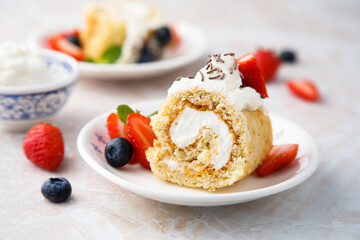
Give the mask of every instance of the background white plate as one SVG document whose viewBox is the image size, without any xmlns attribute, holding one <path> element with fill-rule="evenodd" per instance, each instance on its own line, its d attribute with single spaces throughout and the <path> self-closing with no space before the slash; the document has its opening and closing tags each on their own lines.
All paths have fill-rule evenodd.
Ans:
<svg viewBox="0 0 360 240">
<path fill-rule="evenodd" d="M 181 39 L 181 43 L 177 48 L 168 50 L 162 60 L 149 63 L 137 64 L 101 64 L 95 63 L 79 62 L 80 77 L 113 80 L 120 80 L 139 79 L 157 76 L 171 71 L 178 68 L 185 66 L 194 62 L 205 55 L 208 47 L 207 39 L 201 31 L 189 24 L 181 22 L 176 25 Z M 78 26 L 71 24 L 56 25 L 52 24 L 53 25 L 44 26 L 32 31 L 28 38 L 28 41 L 30 45 L 41 47 L 45 47 L 45 38 L 53 34 L 59 33 L 75 29 Z"/>
<path fill-rule="evenodd" d="M 106 119 L 110 112 L 107 112 L 95 118 L 85 125 L 79 134 L 77 143 L 79 152 L 85 161 L 97 172 L 109 180 L 133 192 L 145 197 L 163 202 L 181 205 L 198 206 L 213 206 L 234 204 L 253 200 L 277 193 L 293 187 L 299 184 L 309 177 L 316 169 L 319 163 L 317 147 L 312 137 L 300 127 L 288 120 L 274 114 L 270 114 L 274 133 L 274 144 L 293 143 L 299 144 L 299 150 L 297 160 L 288 166 L 266 177 L 262 178 L 251 175 L 229 187 L 222 188 L 213 192 L 209 192 L 205 190 L 188 188 L 184 187 L 161 180 L 154 176 L 151 171 L 144 168 L 139 165 L 126 166 L 118 169 L 114 168 L 107 164 L 103 154 L 106 143 L 109 139 L 106 127 Z M 137 103 L 130 107 L 141 110 L 143 114 L 149 114 L 159 109 L 163 100 Z"/>
</svg>

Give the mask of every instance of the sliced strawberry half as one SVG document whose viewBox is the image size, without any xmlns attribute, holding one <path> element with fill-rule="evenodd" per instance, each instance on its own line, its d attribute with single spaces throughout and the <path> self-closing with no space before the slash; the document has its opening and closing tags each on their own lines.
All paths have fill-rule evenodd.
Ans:
<svg viewBox="0 0 360 240">
<path fill-rule="evenodd" d="M 178 45 L 179 47 L 179 45 L 181 41 L 181 37 L 178 31 L 178 29 L 176 25 L 172 24 L 170 27 L 171 33 L 171 40 L 170 45 L 172 48 L 176 48 Z"/>
<path fill-rule="evenodd" d="M 135 156 L 141 165 L 146 168 L 150 168 L 150 164 L 146 157 L 145 152 L 148 148 L 153 146 L 153 142 L 156 138 L 156 137 L 150 124 L 150 118 L 142 115 L 138 113 L 131 113 L 127 118 L 127 124 L 126 126 L 128 130 L 129 137 L 134 149 Z"/>
<path fill-rule="evenodd" d="M 107 121 L 107 125 L 108 133 L 111 139 L 117 138 L 118 137 L 122 137 L 127 139 L 130 141 L 127 128 L 123 122 L 121 122 L 117 114 L 113 113 L 112 113 L 108 116 Z M 136 164 L 137 162 L 135 155 L 133 155 L 129 163 L 130 164 Z"/>
<path fill-rule="evenodd" d="M 271 150 L 268 157 L 263 162 L 256 170 L 257 174 L 262 177 L 266 176 L 275 171 L 286 166 L 292 162 L 296 157 L 298 150 L 298 144 L 284 144 L 282 145 L 274 145 Z"/>
<path fill-rule="evenodd" d="M 256 58 L 251 54 L 247 54 L 237 59 L 238 68 L 241 73 L 242 73 L 243 77 L 243 84 L 250 87 L 254 88 L 260 95 L 264 97 L 268 97 L 267 91 L 264 79 L 258 66 Z"/>
<path fill-rule="evenodd" d="M 254 54 L 255 58 L 257 59 L 258 65 L 261 71 L 265 81 L 266 82 L 274 78 L 276 74 L 278 68 L 281 62 L 281 61 L 277 55 L 273 52 L 269 50 L 263 49 L 258 49 Z"/>
<path fill-rule="evenodd" d="M 83 61 L 85 58 L 84 52 L 83 52 L 81 48 L 77 46 L 72 43 L 66 38 L 56 38 L 54 42 L 52 43 L 53 49 L 64 53 L 69 55 L 79 61 Z"/>
<path fill-rule="evenodd" d="M 118 115 L 114 113 L 112 113 L 108 116 L 107 121 L 107 125 L 108 133 L 111 139 L 113 139 L 119 137 L 123 137 L 127 139 L 129 139 L 127 129 L 124 123 L 122 123 L 118 117 Z"/>
<path fill-rule="evenodd" d="M 295 80 L 291 80 L 287 81 L 287 85 L 288 87 L 293 93 L 301 98 L 302 98 L 309 101 L 316 101 L 318 100 L 320 95 L 318 90 L 314 83 L 307 79 L 293 79 Z"/>
</svg>

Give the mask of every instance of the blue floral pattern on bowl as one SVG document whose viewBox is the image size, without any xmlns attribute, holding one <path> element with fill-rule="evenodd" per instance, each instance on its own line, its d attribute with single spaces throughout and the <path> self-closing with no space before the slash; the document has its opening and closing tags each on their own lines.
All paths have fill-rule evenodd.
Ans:
<svg viewBox="0 0 360 240">
<path fill-rule="evenodd" d="M 19 121 L 49 117 L 60 110 L 67 100 L 76 82 L 70 84 L 61 88 L 37 93 L 19 94 L 0 94 L 0 120 L 11 121 Z M 60 81 L 69 76 L 74 70 L 70 64 L 63 60 L 50 56 L 44 56 L 47 62 L 47 66 L 51 73 L 51 77 L 56 81 Z M 55 64 L 61 68 L 52 68 L 50 67 Z"/>
</svg>

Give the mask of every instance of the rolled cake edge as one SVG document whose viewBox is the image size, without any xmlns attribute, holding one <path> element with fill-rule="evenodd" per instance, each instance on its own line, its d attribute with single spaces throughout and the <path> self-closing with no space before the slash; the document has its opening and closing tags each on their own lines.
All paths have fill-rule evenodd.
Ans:
<svg viewBox="0 0 360 240">
<path fill-rule="evenodd" d="M 270 152 L 272 145 L 272 133 L 271 122 L 267 113 L 260 111 L 252 111 L 244 110 L 240 111 L 234 106 L 226 102 L 225 97 L 218 93 L 198 89 L 191 90 L 170 95 L 162 106 L 157 116 L 152 119 L 151 124 L 158 139 L 154 141 L 154 146 L 146 151 L 146 155 L 150 163 L 151 169 L 154 174 L 161 179 L 175 183 L 183 186 L 199 188 L 203 188 L 211 191 L 220 188 L 231 185 L 252 173 Z M 183 154 L 171 140 L 169 129 L 171 124 L 182 110 L 186 104 L 199 110 L 208 110 L 216 112 L 231 128 L 236 139 L 231 153 L 231 157 L 227 164 L 220 169 L 216 169 L 210 166 L 206 166 L 201 163 L 192 164 L 182 159 L 188 157 L 185 149 Z M 169 164 L 169 160 L 174 160 L 179 162 L 175 167 Z"/>
</svg>

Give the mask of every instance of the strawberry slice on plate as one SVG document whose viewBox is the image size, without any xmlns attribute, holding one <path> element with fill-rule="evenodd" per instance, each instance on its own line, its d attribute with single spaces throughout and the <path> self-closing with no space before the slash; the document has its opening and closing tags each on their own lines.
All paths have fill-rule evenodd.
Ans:
<svg viewBox="0 0 360 240">
<path fill-rule="evenodd" d="M 130 140 L 134 149 L 134 153 L 136 158 L 143 167 L 150 169 L 150 164 L 146 157 L 145 152 L 148 148 L 153 146 L 153 142 L 156 138 L 156 137 L 150 124 L 150 118 L 134 112 L 127 116 L 126 127 L 127 127 Z"/>
<path fill-rule="evenodd" d="M 267 91 L 264 79 L 258 66 L 256 58 L 251 54 L 247 54 L 237 59 L 238 68 L 242 75 L 243 75 L 243 79 L 242 80 L 244 85 L 254 88 L 260 95 L 264 97 L 268 97 Z"/>
<path fill-rule="evenodd" d="M 126 127 L 124 123 L 120 121 L 120 120 L 117 114 L 116 113 L 112 113 L 108 116 L 107 121 L 107 125 L 108 133 L 111 139 L 113 139 L 119 137 L 123 137 L 127 139 L 129 139 L 128 132 Z"/>
<path fill-rule="evenodd" d="M 112 113 L 108 116 L 107 121 L 107 125 L 108 133 L 111 139 L 113 139 L 118 137 L 122 137 L 128 139 L 130 142 L 129 138 L 128 131 L 124 123 L 120 121 L 120 120 L 117 114 L 113 113 Z M 137 162 L 135 155 L 133 155 L 129 163 L 130 164 L 136 164 Z"/>
<path fill-rule="evenodd" d="M 318 90 L 314 83 L 307 79 L 293 79 L 295 80 L 291 80 L 287 81 L 287 85 L 290 90 L 296 95 L 299 97 L 309 101 L 316 101 L 318 100 L 320 95 Z"/>
<path fill-rule="evenodd" d="M 53 50 L 59 51 L 66 54 L 71 56 L 77 60 L 79 61 L 83 61 L 85 59 L 85 55 L 82 49 L 74 44 L 68 40 L 68 35 L 64 33 L 63 33 L 51 36 L 46 39 L 46 46 Z M 78 34 L 75 30 L 72 34 Z"/>
<path fill-rule="evenodd" d="M 269 50 L 263 49 L 258 49 L 254 54 L 255 58 L 257 59 L 258 65 L 261 71 L 265 81 L 266 82 L 270 80 L 275 77 L 277 70 L 280 65 L 281 61 L 277 55 L 273 52 Z"/>
<path fill-rule="evenodd" d="M 77 60 L 79 61 L 83 61 L 85 58 L 84 52 L 83 52 L 81 48 L 77 46 L 72 43 L 66 38 L 58 38 L 57 40 L 56 38 L 53 44 L 55 50 L 62 52 L 71 56 Z"/>
<path fill-rule="evenodd" d="M 262 164 L 256 169 L 256 173 L 260 176 L 262 177 L 266 176 L 275 171 L 286 166 L 292 162 L 296 157 L 298 150 L 298 144 L 284 144 L 282 145 L 274 145 L 271 150 L 268 157 L 264 160 Z"/>
</svg>

